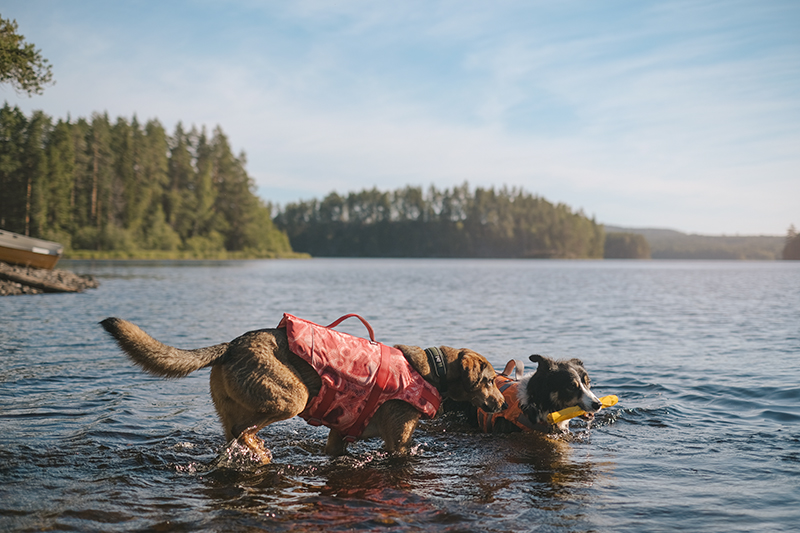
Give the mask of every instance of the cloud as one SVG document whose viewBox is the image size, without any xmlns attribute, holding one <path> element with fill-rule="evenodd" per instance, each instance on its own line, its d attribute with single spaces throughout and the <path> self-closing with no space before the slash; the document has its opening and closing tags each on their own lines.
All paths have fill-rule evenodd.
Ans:
<svg viewBox="0 0 800 533">
<path fill-rule="evenodd" d="M 248 153 L 248 168 L 266 199 L 283 202 L 370 187 L 393 188 L 410 184 L 443 188 L 469 181 L 472 185 L 521 186 L 552 201 L 581 207 L 609 224 L 670 227 L 699 232 L 782 233 L 797 211 L 790 199 L 799 196 L 800 44 L 793 27 L 800 8 L 787 4 L 687 2 L 654 5 L 623 1 L 598 3 L 458 2 L 391 3 L 306 1 L 283 4 L 252 2 L 205 2 L 165 3 L 139 10 L 134 4 L 41 5 L 34 0 L 13 7 L 21 26 L 53 62 L 58 84 L 34 100 L 8 99 L 26 109 L 44 108 L 50 115 L 79 117 L 106 110 L 113 116 L 157 118 L 170 130 L 179 121 L 209 128 L 220 124 L 235 148 Z"/>
</svg>

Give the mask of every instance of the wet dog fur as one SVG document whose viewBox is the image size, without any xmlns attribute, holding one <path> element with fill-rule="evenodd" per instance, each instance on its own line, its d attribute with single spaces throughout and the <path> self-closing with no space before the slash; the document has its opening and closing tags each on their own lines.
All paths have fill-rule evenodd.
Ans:
<svg viewBox="0 0 800 533">
<path fill-rule="evenodd" d="M 543 431 L 568 432 L 569 420 L 565 420 L 554 426 L 547 422 L 547 414 L 578 405 L 587 413 L 584 417 L 590 419 L 603 405 L 590 389 L 591 381 L 581 359 L 556 360 L 535 353 L 528 358 L 539 365 L 534 373 L 522 377 L 517 386 L 517 391 L 520 407 L 530 421 Z M 470 423 L 477 426 L 477 408 L 463 402 L 448 402 L 448 410 L 454 408 L 465 412 Z M 497 418 L 491 431 L 498 433 L 509 433 L 522 431 L 518 426 L 503 418 Z"/>
<path fill-rule="evenodd" d="M 590 389 L 591 381 L 582 361 L 576 358 L 565 360 L 555 360 L 535 353 L 528 358 L 538 364 L 536 372 L 521 379 L 518 390 L 521 408 L 531 421 L 537 424 L 547 425 L 547 414 L 578 405 L 589 417 L 602 408 L 601 402 Z M 568 431 L 569 419 L 558 424 L 557 428 L 561 431 Z"/>
<path fill-rule="evenodd" d="M 129 357 L 146 372 L 158 376 L 174 378 L 185 376 L 194 371 L 210 366 L 210 392 L 227 440 L 236 439 L 245 446 L 263 463 L 268 463 L 272 456 L 256 433 L 268 424 L 291 418 L 301 413 L 321 388 L 320 377 L 311 365 L 290 350 L 285 329 L 266 329 L 248 332 L 229 342 L 192 350 L 182 350 L 161 343 L 130 322 L 111 316 L 100 323 Z M 444 397 L 464 402 L 491 412 L 499 411 L 505 402 L 494 382 L 495 372 L 486 359 L 472 350 L 441 346 L 447 370 L 446 384 L 440 383 L 423 349 L 415 346 L 397 345 L 410 364 L 427 381 L 439 389 L 448 391 Z M 420 414 L 412 405 L 399 400 L 391 400 L 381 404 L 360 438 L 381 437 L 390 453 L 407 454 Z M 336 456 L 345 453 L 346 443 L 338 431 L 331 429 L 325 448 L 327 454 Z"/>
</svg>

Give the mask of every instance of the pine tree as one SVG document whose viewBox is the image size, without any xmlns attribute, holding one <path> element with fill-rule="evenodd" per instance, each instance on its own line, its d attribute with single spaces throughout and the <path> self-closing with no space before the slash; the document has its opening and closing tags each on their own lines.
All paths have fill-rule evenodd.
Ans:
<svg viewBox="0 0 800 533">
<path fill-rule="evenodd" d="M 48 164 L 47 180 L 45 186 L 46 226 L 40 229 L 40 235 L 59 241 L 69 240 L 69 235 L 72 230 L 72 212 L 70 203 L 74 183 L 75 153 L 71 132 L 69 120 L 59 120 L 49 137 L 46 149 Z"/>
<path fill-rule="evenodd" d="M 32 115 L 25 132 L 25 144 L 23 150 L 21 175 L 25 183 L 25 194 L 24 198 L 25 212 L 25 235 L 44 235 L 48 226 L 47 217 L 50 192 L 48 184 L 48 157 L 46 149 L 52 126 L 49 118 L 40 111 L 36 111 Z"/>
<path fill-rule="evenodd" d="M 92 165 L 89 146 L 90 130 L 90 125 L 84 118 L 80 118 L 71 125 L 71 135 L 74 148 L 75 165 L 73 172 L 74 180 L 70 202 L 72 214 L 73 233 L 79 229 L 90 224 L 89 209 L 89 204 L 91 196 L 92 176 Z"/>
<path fill-rule="evenodd" d="M 89 134 L 88 146 L 91 168 L 91 185 L 89 195 L 89 224 L 99 229 L 107 224 L 112 217 L 111 208 L 113 173 L 113 153 L 111 143 L 111 126 L 108 115 L 95 113 L 92 118 Z"/>
<path fill-rule="evenodd" d="M 156 120 L 149 120 L 145 126 L 138 155 L 138 160 L 136 164 L 139 168 L 138 178 L 139 182 L 138 186 L 142 200 L 140 206 L 142 221 L 138 237 L 144 247 L 151 249 L 171 250 L 176 248 L 180 240 L 172 228 L 167 225 L 163 208 L 164 192 L 168 184 L 168 154 L 169 144 L 166 132 L 161 124 Z"/>
<path fill-rule="evenodd" d="M 168 182 L 165 193 L 164 204 L 165 220 L 173 226 L 184 239 L 192 237 L 193 225 L 186 216 L 195 209 L 190 200 L 190 194 L 196 180 L 196 171 L 193 165 L 192 143 L 189 135 L 184 132 L 182 124 L 178 123 L 174 134 L 171 139 L 170 154 L 167 174 Z"/>
<path fill-rule="evenodd" d="M 787 233 L 786 242 L 782 255 L 784 260 L 800 260 L 800 236 L 795 229 L 794 225 L 790 225 Z"/>
<path fill-rule="evenodd" d="M 215 207 L 224 220 L 225 226 L 222 232 L 225 238 L 225 249 L 239 251 L 246 247 L 244 229 L 249 221 L 256 203 L 251 191 L 252 181 L 243 170 L 244 162 L 244 153 L 238 159 L 233 155 L 227 138 L 220 128 L 216 127 L 210 143 L 211 153 L 211 165 L 212 181 L 217 190 L 217 196 L 215 200 Z"/>
<path fill-rule="evenodd" d="M 25 134 L 28 121 L 18 107 L 11 108 L 7 102 L 0 111 L 0 192 L 0 228 L 19 233 L 25 233 L 25 199 L 27 195 L 27 187 L 25 182 L 22 178 L 23 155 Z"/>
<path fill-rule="evenodd" d="M 214 210 L 217 193 L 214 182 L 214 170 L 213 151 L 206 140 L 205 131 L 199 137 L 195 134 L 197 141 L 197 154 L 196 165 L 197 169 L 193 186 L 190 191 L 191 195 L 191 203 L 193 207 L 191 219 L 191 234 L 206 234 L 217 230 L 217 216 Z"/>
</svg>

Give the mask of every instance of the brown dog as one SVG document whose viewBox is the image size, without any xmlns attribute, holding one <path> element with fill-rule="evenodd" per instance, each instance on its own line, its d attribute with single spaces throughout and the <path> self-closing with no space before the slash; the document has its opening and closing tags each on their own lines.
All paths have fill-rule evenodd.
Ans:
<svg viewBox="0 0 800 533">
<path fill-rule="evenodd" d="M 228 440 L 236 439 L 265 463 L 270 462 L 270 454 L 256 433 L 266 425 L 298 415 L 321 390 L 321 378 L 311 365 L 290 350 L 285 329 L 266 329 L 248 332 L 230 342 L 192 350 L 182 350 L 162 344 L 132 323 L 118 318 L 107 318 L 100 323 L 131 359 L 149 373 L 166 377 L 182 377 L 201 368 L 211 366 L 210 388 L 213 401 Z M 439 379 L 424 350 L 415 346 L 396 345 L 409 363 L 424 379 L 453 400 L 466 401 L 486 411 L 495 412 L 502 408 L 505 399 L 494 384 L 495 371 L 485 358 L 472 350 L 440 347 L 446 370 L 444 381 Z M 382 403 L 359 438 L 382 437 L 388 452 L 408 453 L 412 435 L 420 417 L 420 411 L 402 400 L 390 400 Z M 339 431 L 331 429 L 325 449 L 329 455 L 340 455 L 345 452 L 346 443 Z"/>
</svg>

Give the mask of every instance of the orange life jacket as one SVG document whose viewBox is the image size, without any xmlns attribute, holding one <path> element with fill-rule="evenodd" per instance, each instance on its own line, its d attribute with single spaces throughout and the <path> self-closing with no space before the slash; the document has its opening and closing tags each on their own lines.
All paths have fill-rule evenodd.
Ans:
<svg viewBox="0 0 800 533">
<path fill-rule="evenodd" d="M 507 408 L 497 413 L 489 413 L 480 409 L 477 410 L 478 419 L 478 423 L 482 431 L 487 433 L 491 433 L 498 419 L 502 418 L 512 423 L 524 431 L 547 430 L 546 426 L 532 422 L 530 420 L 521 409 L 518 394 L 518 389 L 519 381 L 509 377 L 504 373 L 495 375 L 495 384 L 503 395 Z"/>
<path fill-rule="evenodd" d="M 322 386 L 320 392 L 310 400 L 303 412 L 298 415 L 313 425 L 323 425 L 340 431 L 349 442 L 359 437 L 379 407 L 386 401 L 396 399 L 412 404 L 426 418 L 432 418 L 438 410 L 441 400 L 438 390 L 424 379 L 408 362 L 400 350 L 375 342 L 373 330 L 364 319 L 357 315 L 347 315 L 326 327 L 285 313 L 278 327 L 286 329 L 290 350 L 307 361 L 320 375 Z M 359 318 L 369 331 L 371 341 L 329 329 L 349 317 Z"/>
</svg>

